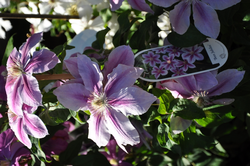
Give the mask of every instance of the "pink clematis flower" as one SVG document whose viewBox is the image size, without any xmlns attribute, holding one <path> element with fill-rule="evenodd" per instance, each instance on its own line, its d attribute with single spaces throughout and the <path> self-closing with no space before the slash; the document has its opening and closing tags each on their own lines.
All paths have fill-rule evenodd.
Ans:
<svg viewBox="0 0 250 166">
<path fill-rule="evenodd" d="M 75 75 L 79 80 L 79 74 L 82 80 L 82 83 L 78 82 L 66 83 L 54 90 L 54 93 L 62 104 L 66 107 L 74 111 L 83 110 L 89 110 L 91 114 L 88 120 L 89 128 L 89 133 L 88 137 L 94 141 L 99 146 L 106 146 L 109 141 L 111 133 L 116 140 L 118 145 L 126 152 L 124 145 L 128 144 L 133 145 L 140 143 L 139 134 L 126 116 L 129 115 L 140 115 L 146 112 L 151 105 L 156 99 L 156 97 L 149 93 L 135 86 L 134 83 L 143 71 L 141 68 L 125 65 L 123 64 L 129 64 L 134 61 L 134 56 L 129 46 L 120 46 L 111 52 L 109 59 L 105 64 L 105 69 L 102 74 L 97 63 L 93 62 L 85 55 L 77 54 L 77 60 L 71 62 L 71 65 L 66 65 L 69 70 L 73 76 Z M 77 62 L 76 66 L 72 65 L 73 62 Z M 107 76 L 106 80 L 103 78 Z M 106 71 L 112 71 L 110 73 Z M 69 97 L 72 100 L 68 100 Z M 106 65 L 107 64 L 113 64 L 111 65 Z M 114 52 L 118 54 L 113 54 Z"/>
<path fill-rule="evenodd" d="M 189 63 L 193 63 L 197 60 L 203 60 L 204 58 L 204 57 L 201 53 L 201 52 L 203 49 L 203 47 L 196 45 L 191 47 L 186 48 L 182 48 L 183 53 L 182 56 L 183 59 L 188 61 Z"/>
<path fill-rule="evenodd" d="M 217 38 L 219 34 L 220 28 L 220 23 L 217 14 L 215 10 L 223 10 L 240 2 L 242 0 L 148 0 L 151 2 L 156 5 L 164 7 L 169 7 L 178 2 L 179 2 L 172 11 L 170 11 L 169 15 L 171 24 L 172 24 L 174 31 L 180 34 L 184 34 L 187 30 L 190 24 L 191 6 L 192 4 L 192 10 L 194 22 L 195 27 L 202 33 L 207 36 L 214 38 Z"/>
<path fill-rule="evenodd" d="M 15 47 L 9 57 L 7 63 L 7 70 L 8 74 L 5 89 L 6 89 L 8 106 L 12 112 L 19 116 L 23 115 L 21 110 L 23 103 L 27 104 L 27 105 L 35 107 L 41 105 L 42 100 L 42 96 L 36 78 L 31 75 L 34 73 L 42 73 L 51 69 L 58 63 L 60 62 L 55 53 L 45 49 L 39 51 L 35 51 L 32 56 L 29 50 L 33 47 L 42 39 L 42 33 L 37 33 L 28 38 L 26 42 L 20 47 L 19 52 Z"/>
<path fill-rule="evenodd" d="M 160 75 L 167 75 L 168 73 L 168 71 L 166 70 L 164 70 L 164 66 L 159 66 L 161 67 L 154 66 L 152 72 L 151 73 L 156 77 L 154 78 L 158 79 Z"/>
<path fill-rule="evenodd" d="M 33 114 L 32 113 L 38 108 L 36 107 L 31 107 L 27 105 L 24 104 L 22 107 L 22 114 L 16 115 L 18 114 L 16 114 L 10 110 L 8 112 L 9 124 L 11 128 L 15 134 L 18 140 L 21 142 L 30 149 L 32 146 L 31 142 L 28 136 L 29 135 L 30 135 L 36 138 L 44 138 L 48 133 L 47 129 L 43 122 L 37 115 Z"/>
<path fill-rule="evenodd" d="M 160 56 L 159 54 L 155 54 L 151 51 L 150 50 L 147 54 L 143 54 L 142 57 L 144 58 L 143 62 L 146 64 L 150 63 L 148 64 L 152 67 L 153 67 L 157 64 L 161 63 L 160 58 L 159 60 Z"/>
<path fill-rule="evenodd" d="M 150 7 L 145 1 L 146 0 L 128 0 L 128 2 L 132 7 L 133 8 L 140 11 L 145 11 L 150 13 L 154 13 L 152 9 Z M 110 6 L 112 11 L 114 11 L 118 9 L 119 9 L 122 4 L 123 0 L 110 0 Z"/>
<path fill-rule="evenodd" d="M 176 80 L 169 80 L 161 83 L 161 88 L 165 88 L 169 89 L 172 93 L 174 97 L 183 98 L 187 98 L 193 100 L 197 105 L 197 106 L 202 108 L 209 105 L 213 104 L 217 104 L 226 105 L 230 104 L 235 100 L 230 98 L 226 98 L 214 100 L 210 99 L 214 96 L 218 96 L 225 93 L 232 91 L 239 83 L 243 79 L 245 71 L 239 71 L 235 69 L 227 69 L 217 74 L 217 71 L 209 72 L 204 73 L 185 77 L 174 79 Z M 191 125 L 192 121 L 190 120 L 183 119 L 180 117 L 176 117 L 172 116 L 170 123 L 171 128 L 175 134 L 177 134 L 187 129 Z"/>
<path fill-rule="evenodd" d="M 178 60 L 174 59 L 175 57 L 173 55 L 169 56 L 164 55 L 163 57 L 162 57 L 164 61 L 161 63 L 161 66 L 165 68 L 166 70 L 170 70 L 171 68 L 175 68 L 177 63 L 178 63 Z"/>
</svg>

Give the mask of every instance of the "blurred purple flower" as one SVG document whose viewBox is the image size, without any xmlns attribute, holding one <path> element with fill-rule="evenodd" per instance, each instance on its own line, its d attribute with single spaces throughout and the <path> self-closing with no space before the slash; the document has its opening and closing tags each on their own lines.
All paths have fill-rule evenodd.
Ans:
<svg viewBox="0 0 250 166">
<path fill-rule="evenodd" d="M 133 8 L 140 11 L 145 11 L 153 14 L 154 13 L 152 9 L 150 7 L 145 1 L 146 0 L 128 0 L 128 2 L 131 6 Z M 122 2 L 125 0 L 110 0 L 110 6 L 112 11 L 114 11 L 118 9 L 119 9 L 122 4 Z"/>
<path fill-rule="evenodd" d="M 36 138 L 41 138 L 45 137 L 48 133 L 47 129 L 43 122 L 37 115 L 33 114 L 32 113 L 38 108 L 36 107 L 31 107 L 27 105 L 23 104 L 22 108 L 22 112 L 19 114 L 18 115 L 13 112 L 9 109 L 8 113 L 9 123 L 10 126 L 13 131 L 20 142 L 21 142 L 30 149 L 32 146 L 31 142 L 28 136 L 29 135 L 30 135 Z"/>
<path fill-rule="evenodd" d="M 60 62 L 55 53 L 45 49 L 39 51 L 35 51 L 31 56 L 31 48 L 35 46 L 42 38 L 43 33 L 37 33 L 28 38 L 26 42 L 20 47 L 19 52 L 14 48 L 9 57 L 7 63 L 7 69 L 8 73 L 7 80 L 5 88 L 7 93 L 7 100 L 9 108 L 13 112 L 18 116 L 22 116 L 22 110 L 21 110 L 23 103 L 24 103 L 30 106 L 38 106 L 42 104 L 42 96 L 36 78 L 32 76 L 32 73 L 42 73 L 51 69 L 59 62 Z"/>
<path fill-rule="evenodd" d="M 171 46 L 173 45 L 170 46 L 165 49 L 167 53 L 168 51 L 169 55 L 170 56 L 179 57 L 180 56 L 182 52 L 181 49 L 175 46 Z"/>
<path fill-rule="evenodd" d="M 108 160 L 112 166 L 134 166 L 131 163 L 124 161 L 124 157 L 125 158 L 127 154 L 122 150 L 119 148 L 117 151 L 117 144 L 115 140 L 116 139 L 111 139 L 108 143 L 106 147 L 108 148 L 108 152 L 101 152 Z"/>
<path fill-rule="evenodd" d="M 30 151 L 27 149 L 25 147 L 21 142 L 17 142 L 17 140 L 12 130 L 11 129 L 7 129 L 7 130 L 1 133 L 0 136 L 0 165 L 7 166 L 17 166 L 21 165 L 24 166 L 28 166 L 28 162 L 30 158 Z"/>
<path fill-rule="evenodd" d="M 133 86 L 136 80 L 143 71 L 141 68 L 132 67 L 135 59 L 130 47 L 126 46 L 120 46 L 113 50 L 109 56 L 109 60 L 105 63 L 105 67 L 102 74 L 97 63 L 91 61 L 87 56 L 78 54 L 77 61 L 73 61 L 70 65 L 65 64 L 73 76 L 75 75 L 79 80 L 79 74 L 83 82 L 71 83 L 67 83 L 57 88 L 54 92 L 60 102 L 66 107 L 74 111 L 83 110 L 89 110 L 91 114 L 88 120 L 89 126 L 89 138 L 93 140 L 99 147 L 107 145 L 110 138 L 110 134 L 112 134 L 121 148 L 125 151 L 124 145 L 130 144 L 131 145 L 139 144 L 139 136 L 136 130 L 129 121 L 129 120 L 126 116 L 131 114 L 134 115 L 139 115 L 145 113 L 147 110 L 156 99 L 156 97 L 137 87 Z M 76 63 L 77 67 L 71 64 Z M 107 83 L 104 81 L 106 76 Z M 69 96 L 72 100 L 68 100 Z M 130 64 L 126 65 L 123 64 Z"/>
<path fill-rule="evenodd" d="M 197 105 L 197 106 L 202 108 L 209 105 L 213 104 L 217 104 L 226 105 L 231 104 L 235 99 L 224 98 L 222 99 L 212 100 L 211 97 L 216 96 L 232 91 L 239 83 L 243 79 L 245 71 L 239 71 L 236 69 L 227 69 L 217 74 L 217 71 L 209 72 L 204 73 L 185 77 L 175 79 L 175 81 L 167 81 L 160 83 L 162 87 L 166 88 L 175 93 L 174 96 L 180 98 L 185 98 L 192 99 Z M 180 133 L 188 128 L 192 121 L 172 116 L 171 119 L 170 124 L 172 131 L 176 134 Z"/>
<path fill-rule="evenodd" d="M 184 60 L 182 61 L 177 61 L 179 62 L 175 65 L 178 67 L 182 67 L 183 71 L 187 71 L 189 67 L 190 68 L 195 68 L 196 66 L 192 63 L 188 62 L 190 61 Z"/>
<path fill-rule="evenodd" d="M 204 57 L 201 53 L 201 52 L 203 49 L 203 47 L 197 45 L 190 47 L 186 48 L 182 48 L 183 53 L 182 56 L 183 59 L 188 61 L 190 63 L 194 63 L 196 59 L 197 60 L 203 60 L 204 58 Z"/>
<path fill-rule="evenodd" d="M 6 80 L 7 76 L 7 71 L 5 66 L 0 66 L 0 99 L 6 101 L 7 101 L 7 97 L 5 89 Z"/>
<path fill-rule="evenodd" d="M 202 33 L 207 36 L 214 38 L 217 38 L 218 35 L 220 30 L 220 23 L 217 14 L 215 10 L 223 10 L 240 2 L 240 0 L 226 0 L 228 1 L 222 0 L 148 0 L 151 2 L 156 5 L 164 7 L 169 7 L 178 2 L 179 2 L 172 11 L 170 11 L 169 15 L 171 24 L 172 24 L 174 31 L 175 31 L 180 34 L 184 34 L 187 30 L 190 24 L 191 6 L 192 4 L 192 10 L 194 22 L 195 27 Z"/>
<path fill-rule="evenodd" d="M 161 63 L 161 66 L 165 68 L 166 70 L 170 70 L 171 68 L 175 68 L 176 64 L 177 64 L 178 60 L 174 59 L 175 57 L 173 55 L 169 56 L 164 55 L 163 57 L 162 57 L 164 61 Z"/>
<path fill-rule="evenodd" d="M 151 51 L 150 50 L 147 54 L 143 54 L 142 57 L 144 58 L 143 62 L 146 64 L 150 63 L 148 64 L 152 67 L 154 67 L 158 62 L 158 64 L 162 62 L 159 60 L 160 56 L 159 54 L 155 54 Z"/>
<path fill-rule="evenodd" d="M 150 73 L 154 75 L 156 79 L 158 79 L 160 75 L 167 75 L 168 73 L 168 71 L 166 70 L 164 70 L 164 66 L 159 66 L 161 67 L 154 66 L 152 72 Z"/>
</svg>

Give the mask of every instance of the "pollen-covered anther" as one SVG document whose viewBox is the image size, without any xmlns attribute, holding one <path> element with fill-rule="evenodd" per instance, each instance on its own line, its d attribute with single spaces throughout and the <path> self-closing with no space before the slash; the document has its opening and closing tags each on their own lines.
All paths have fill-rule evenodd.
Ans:
<svg viewBox="0 0 250 166">
<path fill-rule="evenodd" d="M 99 95 L 95 94 L 92 94 L 89 99 L 89 104 L 91 105 L 89 105 L 92 109 L 91 114 L 99 114 L 103 112 L 108 105 L 107 102 L 107 98 L 105 94 L 101 93 Z"/>
<path fill-rule="evenodd" d="M 203 108 L 205 106 L 210 104 L 210 101 L 208 95 L 207 97 L 208 93 L 207 91 L 194 91 L 193 97 L 193 101 L 197 104 L 198 107 Z"/>
<path fill-rule="evenodd" d="M 10 68 L 8 74 L 12 76 L 21 76 L 24 72 L 22 69 L 16 66 L 14 66 Z"/>
<path fill-rule="evenodd" d="M 76 16 L 80 15 L 79 14 L 77 10 L 77 5 L 75 4 L 73 5 L 71 5 L 70 8 L 67 9 L 67 12 L 71 15 Z"/>
</svg>

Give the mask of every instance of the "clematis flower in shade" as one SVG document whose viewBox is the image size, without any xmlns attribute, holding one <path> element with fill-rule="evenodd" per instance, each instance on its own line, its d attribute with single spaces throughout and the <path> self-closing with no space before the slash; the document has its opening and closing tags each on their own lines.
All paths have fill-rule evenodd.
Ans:
<svg viewBox="0 0 250 166">
<path fill-rule="evenodd" d="M 140 141 L 138 133 L 126 116 L 131 115 L 140 115 L 146 112 L 151 105 L 156 99 L 156 97 L 149 93 L 133 85 L 143 71 L 143 69 L 123 64 L 129 64 L 134 61 L 133 57 L 123 53 L 128 53 L 132 50 L 127 46 L 120 46 L 111 52 L 111 56 L 105 64 L 104 75 L 100 70 L 97 63 L 91 61 L 90 58 L 85 55 L 77 54 L 77 67 L 73 70 L 69 70 L 74 77 L 80 75 L 83 83 L 66 83 L 54 90 L 54 93 L 57 97 L 60 103 L 61 103 L 66 107 L 74 111 L 83 110 L 89 110 L 91 114 L 88 120 L 89 128 L 89 133 L 88 137 L 94 141 L 99 146 L 106 146 L 110 138 L 110 134 L 112 134 L 116 140 L 118 145 L 126 152 L 125 145 L 133 145 L 138 144 Z M 118 53 L 116 49 L 121 50 Z M 75 73 L 78 69 L 78 75 Z M 120 57 L 124 55 L 124 59 Z M 107 72 L 111 70 L 111 74 Z M 72 98 L 69 102 L 68 98 Z M 107 64 L 113 64 L 111 65 L 105 65 Z M 73 67 L 75 66 L 71 65 L 69 66 Z M 118 54 L 113 54 L 113 52 Z M 103 81 L 107 80 L 107 82 Z"/>
<path fill-rule="evenodd" d="M 178 60 L 174 59 L 174 56 L 173 55 L 169 56 L 164 55 L 163 57 L 162 57 L 164 61 L 161 63 L 161 66 L 165 68 L 166 70 L 170 70 L 171 68 L 175 68 L 177 63 L 178 63 Z"/>
<path fill-rule="evenodd" d="M 217 71 L 209 72 L 204 73 L 185 77 L 175 79 L 174 81 L 167 81 L 160 83 L 162 88 L 166 88 L 173 92 L 173 97 L 192 99 L 197 105 L 197 106 L 202 108 L 209 105 L 213 104 L 217 104 L 226 105 L 230 104 L 235 100 L 230 98 L 226 98 L 214 100 L 210 99 L 214 96 L 218 96 L 224 93 L 232 91 L 239 83 L 243 79 L 245 71 L 239 71 L 236 69 L 227 69 L 217 74 Z M 177 134 L 185 130 L 190 126 L 192 121 L 172 116 L 170 123 L 171 128 L 175 134 Z"/>
<path fill-rule="evenodd" d="M 133 8 L 140 11 L 145 11 L 150 13 L 154 13 L 153 11 L 145 1 L 146 0 L 128 0 L 128 2 L 131 6 Z M 123 0 L 110 0 L 110 6 L 112 11 L 114 11 L 118 9 L 119 9 L 122 4 Z"/>
<path fill-rule="evenodd" d="M 223 10 L 240 2 L 240 0 L 226 0 L 228 1 L 222 0 L 219 1 L 215 0 L 148 0 L 151 2 L 156 5 L 164 7 L 169 7 L 178 2 L 179 2 L 175 7 L 174 9 L 170 11 L 169 15 L 170 19 L 170 21 L 175 32 L 179 33 L 180 34 L 184 34 L 187 30 L 190 24 L 191 6 L 192 4 L 192 10 L 194 22 L 195 27 L 202 33 L 207 36 L 214 38 L 217 38 L 220 30 L 220 23 L 217 14 L 215 10 Z"/>
<path fill-rule="evenodd" d="M 15 134 L 18 140 L 21 142 L 30 149 L 32 146 L 31 142 L 28 136 L 29 135 L 30 135 L 36 138 L 44 138 L 48 133 L 47 129 L 43 122 L 37 115 L 33 114 L 32 113 L 38 108 L 34 107 L 31 107 L 27 105 L 24 104 L 22 107 L 22 114 L 16 115 L 18 114 L 16 114 L 10 110 L 8 110 L 9 125 Z"/>
<path fill-rule="evenodd" d="M 30 155 L 30 151 L 27 149 L 25 147 L 21 142 L 17 142 L 17 140 L 12 130 L 11 129 L 7 129 L 7 130 L 0 134 L 0 165 L 3 166 L 10 166 L 8 165 L 14 166 L 19 165 L 28 166 L 28 162 L 30 158 L 31 159 Z"/>
<path fill-rule="evenodd" d="M 152 72 L 150 73 L 154 75 L 157 80 L 161 74 L 162 76 L 163 74 L 163 76 L 168 74 L 168 71 L 166 70 L 164 70 L 164 66 L 159 66 L 161 67 L 154 66 Z"/>
<path fill-rule="evenodd" d="M 15 47 L 9 57 L 7 63 L 7 68 L 8 74 L 5 89 L 6 89 L 8 106 L 12 112 L 19 116 L 23 116 L 21 108 L 24 103 L 30 106 L 37 106 L 41 105 L 42 100 L 42 96 L 36 78 L 31 75 L 34 73 L 42 73 L 51 69 L 59 62 L 60 62 L 55 53 L 45 49 L 39 51 L 35 51 L 32 56 L 30 52 L 31 48 L 35 46 L 42 38 L 43 33 L 37 33 L 28 38 L 26 42 L 20 47 L 19 52 Z"/>
</svg>

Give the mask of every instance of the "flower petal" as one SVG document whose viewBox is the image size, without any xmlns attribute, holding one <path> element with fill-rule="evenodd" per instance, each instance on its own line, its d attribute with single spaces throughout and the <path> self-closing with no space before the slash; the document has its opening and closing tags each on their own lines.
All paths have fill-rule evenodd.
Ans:
<svg viewBox="0 0 250 166">
<path fill-rule="evenodd" d="M 153 95 L 137 87 L 126 87 L 128 88 L 124 88 L 108 97 L 109 103 L 113 108 L 122 112 L 125 116 L 130 115 L 140 115 L 146 112 L 154 101 L 156 101 L 157 98 Z"/>
<path fill-rule="evenodd" d="M 182 1 L 178 4 L 174 6 L 176 7 L 174 9 L 170 11 L 169 15 L 170 21 L 175 32 L 177 32 L 179 34 L 184 34 L 187 30 L 190 24 L 190 20 L 189 18 L 191 13 L 191 9 L 190 2 L 188 1 Z"/>
<path fill-rule="evenodd" d="M 200 1 L 197 1 L 193 2 L 193 12 L 194 24 L 197 29 L 202 33 L 207 36 L 214 38 L 217 38 L 219 34 L 220 30 L 220 24 L 217 13 L 216 12 L 212 7 Z"/>
<path fill-rule="evenodd" d="M 26 42 L 24 43 L 23 44 L 19 49 L 19 50 L 22 55 L 21 60 L 21 62 L 24 66 L 28 61 L 28 60 L 30 57 L 29 52 L 31 49 L 32 48 L 42 39 L 43 33 L 41 32 L 42 33 L 37 33 L 32 35 L 32 36 L 28 38 Z"/>
<path fill-rule="evenodd" d="M 57 63 L 61 62 L 60 61 L 56 55 L 56 54 L 51 51 L 44 49 L 42 49 L 42 50 L 34 52 L 32 57 L 27 65 L 24 70 L 27 72 L 36 73 L 42 73 L 47 71 L 55 67 Z"/>
<path fill-rule="evenodd" d="M 81 78 L 81 76 L 80 76 L 77 64 L 78 58 L 76 57 L 70 57 L 69 59 L 65 60 L 64 59 L 64 63 L 71 74 L 74 78 Z M 76 53 L 77 55 L 81 53 Z"/>
<path fill-rule="evenodd" d="M 208 4 L 214 8 L 215 9 L 219 10 L 223 10 L 240 2 L 242 0 L 200 0 Z"/>
<path fill-rule="evenodd" d="M 173 97 L 178 98 L 183 98 L 181 97 L 187 98 L 191 96 L 192 94 L 191 92 L 186 89 L 179 83 L 173 80 L 168 80 L 161 83 L 162 88 L 163 87 L 166 88 L 171 91 L 171 92 L 173 96 Z"/>
<path fill-rule="evenodd" d="M 128 0 L 128 2 L 131 6 L 132 8 L 140 11 L 145 11 L 153 14 L 154 13 L 152 9 L 150 7 L 145 1 L 146 0 Z"/>
<path fill-rule="evenodd" d="M 99 147 L 104 146 L 106 146 L 108 143 L 110 138 L 110 134 L 106 125 L 106 122 L 103 116 L 102 117 L 100 113 L 98 116 L 95 116 L 91 115 L 88 121 L 89 127 L 89 131 L 88 138 L 92 139 Z"/>
<path fill-rule="evenodd" d="M 148 1 L 158 6 L 166 7 L 170 7 L 171 6 L 175 3 L 181 0 L 150 0 Z"/>
<path fill-rule="evenodd" d="M 126 144 L 133 145 L 138 144 L 140 141 L 139 135 L 138 133 L 127 117 L 125 116 L 121 113 L 111 108 L 110 107 L 106 115 L 106 121 L 107 127 L 109 131 L 114 137 L 119 147 L 125 151 L 126 153 L 126 150 L 124 146 L 122 145 L 128 145 Z"/>
<path fill-rule="evenodd" d="M 21 63 L 21 55 L 17 50 L 15 47 L 10 54 L 8 59 L 7 62 L 7 68 L 8 72 L 11 72 L 10 69 L 17 66 Z"/>
<path fill-rule="evenodd" d="M 110 6 L 112 11 L 114 11 L 118 9 L 119 9 L 122 4 L 123 0 L 110 0 Z"/>
<path fill-rule="evenodd" d="M 36 138 L 44 138 L 47 134 L 48 136 L 48 132 L 46 127 L 42 120 L 36 115 L 27 113 L 28 112 L 24 111 L 23 122 L 23 128 L 24 130 L 27 134 L 32 136 Z"/>
<path fill-rule="evenodd" d="M 116 68 L 119 64 L 122 64 L 130 66 L 134 66 L 134 55 L 130 47 L 128 46 L 119 46 L 112 51 L 108 57 L 108 61 L 106 62 L 105 63 L 103 71 L 104 81 L 106 84 L 107 80 L 107 75 L 111 73 L 115 67 Z"/>
<path fill-rule="evenodd" d="M 72 83 L 68 84 L 65 84 L 59 87 L 52 92 L 57 96 L 58 101 L 64 105 L 65 107 L 75 111 L 82 110 L 88 110 L 87 103 L 88 95 L 89 97 L 90 93 L 89 91 L 85 89 L 84 85 L 77 83 Z"/>
<path fill-rule="evenodd" d="M 14 139 L 15 136 L 13 131 L 11 129 L 7 129 L 7 130 L 1 133 L 0 136 L 0 149 L 5 148 L 9 146 L 10 146 L 10 145 Z"/>
<path fill-rule="evenodd" d="M 9 124 L 11 128 L 15 134 L 18 140 L 21 142 L 30 149 L 32 146 L 31 142 L 28 136 L 23 127 L 24 123 L 23 125 L 23 119 L 22 117 L 18 117 L 9 111 L 8 113 L 9 119 Z"/>
<path fill-rule="evenodd" d="M 228 69 L 221 72 L 217 75 L 218 84 L 214 87 L 213 88 L 208 90 L 209 92 L 208 96 L 217 96 L 231 91 L 240 83 L 244 76 L 245 72 L 246 71 L 239 71 L 236 69 Z"/>
<path fill-rule="evenodd" d="M 22 79 L 21 77 L 22 81 L 20 87 L 20 95 L 22 99 L 23 103 L 24 103 L 30 106 L 38 106 L 42 104 L 42 95 L 39 88 L 38 82 L 35 77 L 34 77 L 31 75 L 27 75 L 23 74 Z"/>
<path fill-rule="evenodd" d="M 139 79 L 139 77 L 143 71 L 143 69 L 124 65 L 123 64 L 119 64 L 113 71 L 112 73 L 108 75 L 108 81 L 104 89 L 105 92 L 107 97 L 108 97 L 112 94 L 119 91 L 123 88 L 129 87 L 133 85 L 135 82 L 138 77 Z"/>
<path fill-rule="evenodd" d="M 205 73 L 194 75 L 194 76 L 196 80 L 197 86 L 197 90 L 206 90 L 210 89 L 218 84 L 218 82 L 215 76 L 210 72 L 205 72 Z"/>
<path fill-rule="evenodd" d="M 193 94 L 194 89 L 195 90 L 199 90 L 197 88 L 197 83 L 195 78 L 192 74 L 192 76 L 183 77 L 175 79 L 176 81 L 182 85 L 185 90 L 186 88 L 186 90 L 189 94 Z M 176 89 L 177 91 L 179 90 L 177 89 Z"/>
<path fill-rule="evenodd" d="M 191 125 L 192 121 L 193 120 L 187 120 L 177 116 L 176 117 L 172 116 L 170 122 L 170 126 L 172 130 L 172 131 L 174 134 L 178 134 L 184 131 Z"/>
<path fill-rule="evenodd" d="M 79 55 L 77 56 L 78 60 L 78 64 L 79 74 L 80 74 L 82 78 L 86 89 L 90 91 L 90 92 L 94 92 L 98 94 L 101 90 L 102 88 L 102 84 L 103 76 L 101 72 L 97 63 L 91 61 L 91 59 L 85 55 Z"/>
<path fill-rule="evenodd" d="M 235 101 L 235 99 L 228 98 L 224 98 L 222 99 L 218 99 L 211 102 L 214 104 L 227 105 L 229 105 Z"/>
</svg>

